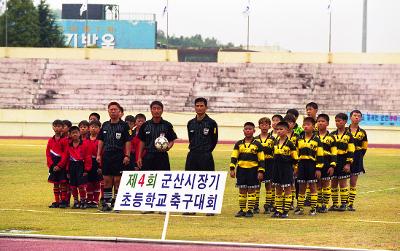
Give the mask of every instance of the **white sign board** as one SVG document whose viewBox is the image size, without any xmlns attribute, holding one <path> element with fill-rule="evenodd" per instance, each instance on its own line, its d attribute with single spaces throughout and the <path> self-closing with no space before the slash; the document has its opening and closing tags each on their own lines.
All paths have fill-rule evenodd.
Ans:
<svg viewBox="0 0 400 251">
<path fill-rule="evenodd" d="M 197 171 L 125 171 L 122 176 L 114 208 L 116 210 L 160 211 L 171 212 L 187 212 L 210 213 L 217 214 L 221 212 L 227 172 Z"/>
</svg>

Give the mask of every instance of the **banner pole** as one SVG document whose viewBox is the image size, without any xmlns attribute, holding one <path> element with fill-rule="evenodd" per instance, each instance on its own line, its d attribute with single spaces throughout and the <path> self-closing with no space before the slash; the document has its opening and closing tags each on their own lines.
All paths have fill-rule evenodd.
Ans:
<svg viewBox="0 0 400 251">
<path fill-rule="evenodd" d="M 171 212 L 167 211 L 165 217 L 163 229 L 161 240 L 166 240 L 166 236 L 168 225 L 170 213 Z"/>
</svg>

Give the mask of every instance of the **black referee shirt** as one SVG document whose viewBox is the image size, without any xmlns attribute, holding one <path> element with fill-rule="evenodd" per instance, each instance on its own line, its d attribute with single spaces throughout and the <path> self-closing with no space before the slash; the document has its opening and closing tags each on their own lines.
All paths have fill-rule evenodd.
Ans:
<svg viewBox="0 0 400 251">
<path fill-rule="evenodd" d="M 130 132 L 129 134 L 130 129 L 128 124 L 121 120 L 117 123 L 112 123 L 109 121 L 105 122 L 102 126 L 100 132 L 98 136 L 98 140 L 100 140 L 104 142 L 103 148 L 105 152 L 114 151 L 123 151 L 126 142 L 129 141 L 130 137 Z"/>
<path fill-rule="evenodd" d="M 139 139 L 144 142 L 144 147 L 147 151 L 148 152 L 158 152 L 158 151 L 155 147 L 155 139 L 162 135 L 167 138 L 168 141 L 170 142 L 178 138 L 177 137 L 177 136 L 173 129 L 173 127 L 171 123 L 161 118 L 160 123 L 154 123 L 152 119 L 147 121 L 141 126 L 139 131 L 138 134 Z"/>
<path fill-rule="evenodd" d="M 217 144 L 218 138 L 218 128 L 217 123 L 206 114 L 204 118 L 199 122 L 196 117 L 188 122 L 187 127 L 189 139 L 189 148 L 191 152 L 212 152 Z"/>
</svg>

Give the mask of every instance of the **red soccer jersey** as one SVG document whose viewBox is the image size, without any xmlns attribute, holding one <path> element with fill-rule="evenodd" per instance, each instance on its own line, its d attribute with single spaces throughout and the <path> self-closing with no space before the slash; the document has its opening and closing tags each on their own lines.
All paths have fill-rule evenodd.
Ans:
<svg viewBox="0 0 400 251">
<path fill-rule="evenodd" d="M 49 169 L 54 163 L 53 164 L 53 159 L 54 157 L 58 157 L 62 158 L 66 150 L 68 142 L 68 139 L 64 137 L 59 137 L 61 138 L 57 139 L 53 135 L 48 141 L 46 149 L 46 150 L 47 165 Z M 59 167 L 63 168 L 64 166 L 60 165 L 63 163 L 58 163 Z"/>
<path fill-rule="evenodd" d="M 98 145 L 98 141 L 97 136 L 94 140 L 90 139 L 90 138 L 86 140 L 90 147 L 91 156 L 92 158 L 96 158 L 97 157 Z"/>
<path fill-rule="evenodd" d="M 81 140 L 78 146 L 76 147 L 73 146 L 73 142 L 69 142 L 67 149 L 64 154 L 62 162 L 66 165 L 66 169 L 69 170 L 69 167 L 70 161 L 83 161 L 84 163 L 84 170 L 87 172 L 91 170 L 92 166 L 92 159 L 91 155 L 92 151 L 91 147 L 87 140 L 83 141 Z"/>
</svg>

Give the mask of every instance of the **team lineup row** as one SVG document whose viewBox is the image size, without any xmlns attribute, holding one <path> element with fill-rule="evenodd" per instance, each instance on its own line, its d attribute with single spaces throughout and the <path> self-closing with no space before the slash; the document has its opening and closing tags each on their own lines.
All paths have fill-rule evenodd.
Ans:
<svg viewBox="0 0 400 251">
<path fill-rule="evenodd" d="M 306 116 L 301 127 L 295 123 L 300 113 L 295 109 L 289 109 L 284 117 L 275 114 L 271 119 L 264 117 L 259 120 L 260 135 L 254 138 L 255 126 L 253 122 L 246 122 L 243 129 L 244 138 L 236 143 L 231 157 L 230 176 L 237 179 L 236 185 L 239 189 L 239 211 L 236 216 L 250 217 L 259 212 L 260 183 L 265 183 L 266 194 L 264 207 L 266 215 L 272 212 L 272 216 L 286 218 L 290 209 L 294 209 L 293 200 L 297 197 L 296 215 L 304 214 L 304 204 L 311 204 L 310 215 L 327 212 L 330 198 L 333 204 L 329 209 L 338 211 L 353 210 L 358 175 L 364 172 L 363 160 L 368 144 L 366 132 L 358 126 L 362 117 L 361 111 L 355 110 L 350 114 L 352 124 L 346 128 L 348 117 L 343 113 L 337 114 L 335 118 L 337 130 L 331 133 L 327 131 L 329 116 L 323 113 L 317 116 L 318 105 L 312 102 L 306 105 Z M 168 150 L 172 148 L 177 137 L 172 124 L 162 118 L 163 104 L 155 100 L 150 106 L 152 118 L 146 121 L 144 114 L 128 115 L 122 122 L 123 108 L 116 102 L 111 102 L 108 106 L 109 120 L 100 125 L 100 116 L 96 113 L 91 114 L 88 121 L 81 121 L 78 126 L 72 126 L 71 122 L 58 120 L 53 122 L 54 136 L 49 139 L 46 152 L 49 175 L 48 181 L 54 184 L 53 189 L 55 200 L 50 206 L 64 208 L 70 205 L 69 201 L 72 193 L 74 200 L 73 208 L 97 207 L 100 199 L 100 210 L 109 212 L 113 208 L 122 172 L 128 170 L 170 170 Z M 189 149 L 184 170 L 191 171 L 215 171 L 212 153 L 218 141 L 218 124 L 207 115 L 207 99 L 197 97 L 195 104 L 196 117 L 188 122 Z M 159 145 L 161 138 L 165 139 L 164 146 Z M 306 198 L 306 189 L 311 191 Z M 348 179 L 350 179 L 350 189 L 348 189 Z"/>
</svg>

